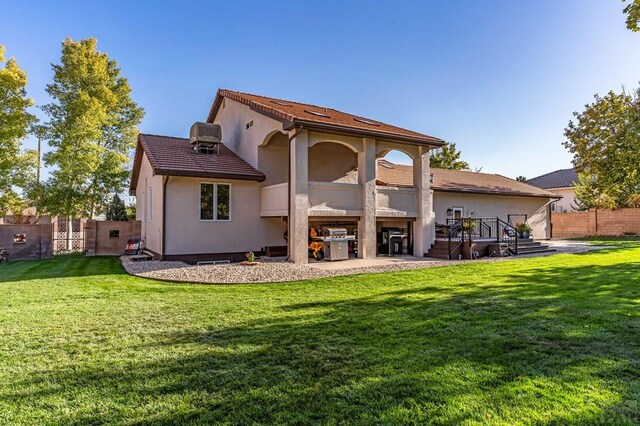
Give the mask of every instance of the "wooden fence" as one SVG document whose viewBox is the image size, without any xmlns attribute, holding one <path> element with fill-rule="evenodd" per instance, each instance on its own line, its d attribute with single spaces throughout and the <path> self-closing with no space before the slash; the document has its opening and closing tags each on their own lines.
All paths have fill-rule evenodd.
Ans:
<svg viewBox="0 0 640 426">
<path fill-rule="evenodd" d="M 552 238 L 561 238 L 584 237 L 601 235 L 602 236 L 618 236 L 634 234 L 640 234 L 640 208 L 629 208 L 625 209 L 611 210 L 592 209 L 588 211 L 580 212 L 559 213 L 553 212 L 551 216 L 552 228 Z"/>
</svg>

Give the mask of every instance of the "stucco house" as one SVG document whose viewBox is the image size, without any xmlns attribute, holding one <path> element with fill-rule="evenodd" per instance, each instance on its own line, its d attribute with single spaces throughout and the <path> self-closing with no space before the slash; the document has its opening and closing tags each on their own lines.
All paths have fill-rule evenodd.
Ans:
<svg viewBox="0 0 640 426">
<path fill-rule="evenodd" d="M 572 212 L 576 211 L 576 202 L 574 194 L 574 185 L 577 181 L 577 174 L 574 168 L 568 169 L 561 169 L 527 180 L 526 183 L 533 186 L 550 191 L 563 197 L 552 204 L 552 211 L 559 213 Z"/>
<path fill-rule="evenodd" d="M 141 221 L 147 249 L 164 259 L 200 260 L 221 259 L 240 260 L 247 251 L 262 252 L 280 248 L 296 263 L 308 263 L 310 231 L 329 226 L 346 228 L 354 237 L 354 251 L 361 259 L 379 255 L 381 230 L 394 228 L 403 234 L 402 252 L 419 256 L 428 255 L 436 240 L 436 224 L 462 217 L 499 217 L 505 221 L 517 217 L 533 225 L 535 238 L 548 238 L 550 225 L 549 205 L 555 194 L 497 175 L 429 169 L 429 151 L 444 144 L 441 139 L 329 108 L 221 89 L 217 93 L 205 123 L 220 125 L 222 142 L 213 149 L 199 150 L 186 138 L 139 134 L 129 191 L 137 199 L 137 219 Z M 397 165 L 383 159 L 392 150 L 403 152 L 411 159 L 411 165 Z"/>
</svg>

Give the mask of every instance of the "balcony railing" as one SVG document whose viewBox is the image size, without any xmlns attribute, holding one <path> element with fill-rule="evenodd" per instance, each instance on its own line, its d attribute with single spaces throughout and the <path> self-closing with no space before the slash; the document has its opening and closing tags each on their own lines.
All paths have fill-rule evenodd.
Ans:
<svg viewBox="0 0 640 426">
<path fill-rule="evenodd" d="M 361 216 L 363 207 L 362 196 L 362 185 L 355 184 L 311 181 L 308 184 L 309 210 L 309 216 Z M 387 217 L 417 217 L 419 213 L 416 188 L 406 187 L 376 186 L 376 216 Z M 278 184 L 261 187 L 261 217 L 288 216 L 288 182 Z"/>
<path fill-rule="evenodd" d="M 418 213 L 417 188 L 411 187 L 376 186 L 376 208 L 378 216 L 413 217 L 417 217 Z"/>
</svg>

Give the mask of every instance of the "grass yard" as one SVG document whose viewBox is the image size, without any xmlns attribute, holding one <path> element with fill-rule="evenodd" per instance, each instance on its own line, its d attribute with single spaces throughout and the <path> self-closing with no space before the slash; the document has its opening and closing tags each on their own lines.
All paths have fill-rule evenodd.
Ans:
<svg viewBox="0 0 640 426">
<path fill-rule="evenodd" d="M 0 265 L 0 424 L 95 424 L 258 423 L 399 424 L 414 423 L 459 424 L 640 424 L 640 242 L 626 239 L 619 248 L 577 255 L 562 255 L 383 274 L 355 276 L 289 284 L 221 286 L 175 285 L 126 276 L 115 258 L 62 257 L 53 260 Z"/>
</svg>

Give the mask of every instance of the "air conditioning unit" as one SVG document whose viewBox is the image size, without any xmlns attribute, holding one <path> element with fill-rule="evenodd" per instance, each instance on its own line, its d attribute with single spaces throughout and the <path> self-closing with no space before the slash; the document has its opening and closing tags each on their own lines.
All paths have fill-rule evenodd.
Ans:
<svg viewBox="0 0 640 426">
<path fill-rule="evenodd" d="M 196 122 L 191 126 L 190 133 L 190 142 L 193 144 L 200 142 L 209 143 L 222 143 L 222 132 L 220 124 L 213 124 L 200 122 Z"/>
<path fill-rule="evenodd" d="M 220 124 L 212 124 L 200 122 L 196 122 L 191 126 L 190 133 L 190 142 L 194 147 L 194 149 L 201 152 L 210 153 L 216 150 L 219 154 L 219 145 L 222 141 L 222 132 Z"/>
</svg>

